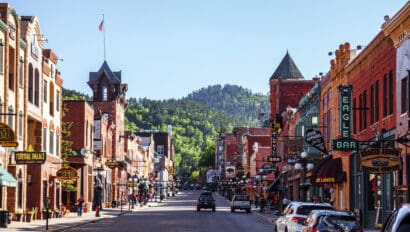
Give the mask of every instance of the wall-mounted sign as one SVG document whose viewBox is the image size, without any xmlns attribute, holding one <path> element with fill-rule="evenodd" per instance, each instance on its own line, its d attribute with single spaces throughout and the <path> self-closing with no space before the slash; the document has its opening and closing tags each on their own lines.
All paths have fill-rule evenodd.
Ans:
<svg viewBox="0 0 410 232">
<path fill-rule="evenodd" d="M 231 178 L 235 177 L 235 171 L 236 167 L 233 165 L 228 165 L 230 166 L 226 166 L 226 170 L 225 175 L 226 178 Z"/>
<path fill-rule="evenodd" d="M 117 161 L 113 160 L 112 161 L 108 161 L 104 164 L 111 169 L 115 169 L 119 164 Z"/>
<path fill-rule="evenodd" d="M 17 141 L 16 140 L 14 131 L 6 124 L 2 123 L 0 123 L 0 143 L 2 147 L 17 147 L 18 145 Z"/>
<path fill-rule="evenodd" d="M 285 142 L 288 148 L 288 152 L 292 153 L 299 152 L 304 149 L 303 148 L 304 144 L 303 143 L 303 137 L 295 138 L 291 139 L 287 137 L 285 138 Z"/>
<path fill-rule="evenodd" d="M 58 180 L 63 182 L 66 181 L 76 180 L 77 178 L 77 173 L 76 169 L 72 168 L 68 166 L 66 166 L 58 170 L 56 175 Z"/>
<path fill-rule="evenodd" d="M 22 151 L 18 151 L 20 152 L 15 152 L 15 158 L 16 164 L 42 164 L 45 162 L 46 158 L 46 152 L 38 152 Z"/>
<path fill-rule="evenodd" d="M 281 162 L 281 160 L 282 162 L 281 157 L 277 156 L 272 156 L 272 155 L 268 157 L 268 162 L 277 163 Z"/>
<path fill-rule="evenodd" d="M 359 151 L 360 157 L 360 166 L 362 170 L 365 170 L 371 173 L 379 174 L 382 173 L 389 173 L 395 170 L 401 169 L 402 165 L 402 161 L 400 156 L 401 152 L 401 149 L 391 148 L 370 148 L 363 150 Z"/>
<path fill-rule="evenodd" d="M 351 105 L 351 101 L 352 86 L 351 85 L 347 86 L 339 86 L 338 91 L 339 89 L 340 96 L 339 101 L 340 105 L 339 112 L 339 118 L 340 123 L 339 126 L 341 137 L 341 139 L 333 139 L 333 150 L 348 151 L 358 150 L 359 146 L 359 142 L 356 140 L 350 138 L 351 132 L 351 113 L 352 109 Z"/>
<path fill-rule="evenodd" d="M 323 138 L 323 137 L 320 131 L 315 130 L 311 129 L 308 129 L 305 134 L 305 139 L 306 143 L 307 143 L 314 147 L 320 151 L 326 154 L 327 152 Z"/>
</svg>

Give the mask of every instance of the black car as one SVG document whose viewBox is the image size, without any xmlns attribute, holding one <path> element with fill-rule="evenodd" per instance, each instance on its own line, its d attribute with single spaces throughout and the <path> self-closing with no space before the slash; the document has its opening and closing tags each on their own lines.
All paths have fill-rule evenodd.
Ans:
<svg viewBox="0 0 410 232">
<path fill-rule="evenodd" d="M 202 208 L 207 209 L 213 209 L 211 210 L 215 212 L 215 201 L 212 195 L 208 194 L 201 194 L 198 200 L 197 201 L 197 211 L 200 211 Z"/>
<path fill-rule="evenodd" d="M 406 204 L 402 205 L 399 209 L 394 210 L 388 217 L 386 221 L 383 224 L 383 228 L 382 226 L 381 232 L 399 232 L 410 231 L 410 204 Z"/>
</svg>

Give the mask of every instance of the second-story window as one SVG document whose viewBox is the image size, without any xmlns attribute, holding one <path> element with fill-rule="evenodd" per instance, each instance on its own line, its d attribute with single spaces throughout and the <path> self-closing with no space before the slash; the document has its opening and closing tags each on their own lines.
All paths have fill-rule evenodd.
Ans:
<svg viewBox="0 0 410 232">
<path fill-rule="evenodd" d="M 102 101 L 107 101 L 108 99 L 108 90 L 106 86 L 103 86 L 102 89 L 103 94 L 102 97 Z"/>
<path fill-rule="evenodd" d="M 8 109 L 8 115 L 9 113 L 8 118 L 8 125 L 12 128 L 13 128 L 14 120 L 13 121 L 14 115 L 14 110 L 12 106 L 9 106 Z"/>
<path fill-rule="evenodd" d="M 57 133 L 56 135 L 56 155 L 60 157 L 60 145 L 59 147 L 60 143 L 60 137 Z"/>
<path fill-rule="evenodd" d="M 19 139 L 22 139 L 23 135 L 23 112 L 21 111 L 19 111 L 18 120 L 18 135 Z"/>
<path fill-rule="evenodd" d="M 19 67 L 19 79 L 18 84 L 21 89 L 23 87 L 24 75 L 24 63 L 23 58 L 20 58 Z"/>
<path fill-rule="evenodd" d="M 54 154 L 54 132 L 52 131 L 50 131 L 49 144 L 49 152 L 50 154 Z"/>
<path fill-rule="evenodd" d="M 2 40 L 0 40 L 0 73 L 3 73 L 4 71 L 4 45 Z"/>
<path fill-rule="evenodd" d="M 389 94 L 388 99 L 389 97 L 389 112 L 388 110 L 389 115 L 391 115 L 393 114 L 394 102 L 394 85 L 393 70 L 390 70 L 389 73 L 389 91 L 388 89 Z"/>
<path fill-rule="evenodd" d="M 48 81 L 44 80 L 43 87 L 43 100 L 46 104 L 47 102 L 47 97 L 48 99 L 47 92 L 47 86 L 48 88 L 47 82 Z"/>
<path fill-rule="evenodd" d="M 45 128 L 43 128 L 43 145 L 42 149 L 44 153 L 45 152 L 47 151 L 47 129 Z"/>
<path fill-rule="evenodd" d="M 164 146 L 162 145 L 158 145 L 157 148 L 157 153 L 161 155 L 164 155 Z"/>
<path fill-rule="evenodd" d="M 60 108 L 60 92 L 58 89 L 56 92 L 56 104 L 55 102 L 56 106 L 56 111 L 59 112 Z"/>
<path fill-rule="evenodd" d="M 407 92 L 407 82 L 408 78 L 406 77 L 401 80 L 401 114 L 403 114 L 407 112 L 408 101 Z"/>
<path fill-rule="evenodd" d="M 385 74 L 383 80 L 383 97 L 384 95 L 383 100 L 383 117 L 386 117 L 388 113 L 388 103 L 387 105 L 388 99 L 388 93 L 387 95 L 388 88 L 387 84 L 388 82 L 388 78 L 387 74 Z"/>
</svg>

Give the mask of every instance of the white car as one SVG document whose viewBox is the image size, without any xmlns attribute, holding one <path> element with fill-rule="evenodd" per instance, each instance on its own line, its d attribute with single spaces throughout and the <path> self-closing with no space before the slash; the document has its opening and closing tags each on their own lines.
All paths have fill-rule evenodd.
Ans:
<svg viewBox="0 0 410 232">
<path fill-rule="evenodd" d="M 326 203 L 301 202 L 300 202 L 291 202 L 285 209 L 280 217 L 276 220 L 274 228 L 274 232 L 300 232 L 304 224 L 309 213 L 313 210 L 332 210 L 335 208 L 331 205 Z"/>
<path fill-rule="evenodd" d="M 234 196 L 231 202 L 231 212 L 236 212 L 234 211 L 238 209 L 240 210 L 244 210 L 248 213 L 252 212 L 251 211 L 250 199 L 249 195 L 234 195 Z"/>
</svg>

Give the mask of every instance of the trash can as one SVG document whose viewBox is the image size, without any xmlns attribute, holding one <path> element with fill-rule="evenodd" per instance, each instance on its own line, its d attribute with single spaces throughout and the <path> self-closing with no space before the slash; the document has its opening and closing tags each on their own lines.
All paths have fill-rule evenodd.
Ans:
<svg viewBox="0 0 410 232">
<path fill-rule="evenodd" d="M 9 222 L 9 212 L 4 210 L 0 211 L 0 227 L 7 227 L 7 226 Z"/>
</svg>

